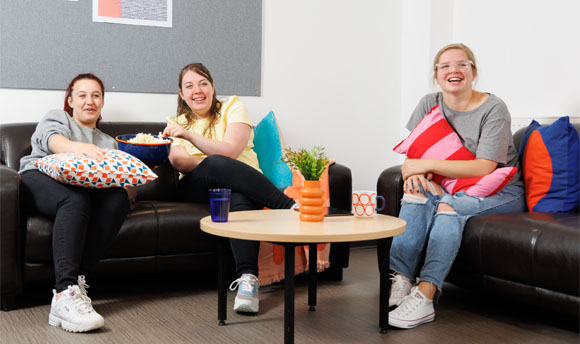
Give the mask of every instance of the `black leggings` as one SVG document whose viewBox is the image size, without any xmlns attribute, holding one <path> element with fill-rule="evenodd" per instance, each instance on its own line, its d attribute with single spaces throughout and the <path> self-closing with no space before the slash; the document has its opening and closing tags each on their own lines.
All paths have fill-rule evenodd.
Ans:
<svg viewBox="0 0 580 344">
<path fill-rule="evenodd" d="M 55 288 L 57 292 L 63 291 L 70 285 L 76 285 L 78 275 L 88 275 L 102 256 L 103 256 L 118 233 L 130 208 L 127 192 L 122 188 L 92 189 L 64 184 L 57 181 L 37 170 L 25 171 L 21 176 L 27 209 L 34 211 L 54 220 L 52 244 L 56 283 Z"/>
<path fill-rule="evenodd" d="M 209 194 L 208 189 L 215 188 L 226 188 L 231 189 L 230 211 L 255 210 L 267 207 L 273 209 L 287 209 L 292 207 L 295 201 L 285 195 L 271 183 L 269 179 L 252 167 L 242 162 L 220 155 L 214 155 L 206 158 L 192 171 L 183 177 L 179 183 L 179 187 L 183 201 L 201 203 L 209 203 Z M 235 239 L 230 239 L 232 250 L 236 263 L 236 272 L 238 277 L 245 273 L 250 273 L 258 276 L 258 266 L 259 242 Z"/>
</svg>

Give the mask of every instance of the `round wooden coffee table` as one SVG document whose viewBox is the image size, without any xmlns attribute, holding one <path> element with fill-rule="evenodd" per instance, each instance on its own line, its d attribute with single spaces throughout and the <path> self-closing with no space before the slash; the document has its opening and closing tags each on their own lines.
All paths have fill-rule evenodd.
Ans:
<svg viewBox="0 0 580 344">
<path fill-rule="evenodd" d="M 388 328 L 388 301 L 390 294 L 389 271 L 389 255 L 393 236 L 403 233 L 406 225 L 405 221 L 395 217 L 378 214 L 371 218 L 357 218 L 353 216 L 343 216 L 327 217 L 321 222 L 304 222 L 299 220 L 299 212 L 291 210 L 255 210 L 251 211 L 230 212 L 228 222 L 220 223 L 212 222 L 210 215 L 201 220 L 200 227 L 204 232 L 225 238 L 232 238 L 276 243 L 285 247 L 285 306 L 284 333 L 285 343 L 294 343 L 294 247 L 298 245 L 311 245 L 309 251 L 310 255 L 309 260 L 316 261 L 316 244 L 321 243 L 366 241 L 367 240 L 377 240 L 377 253 L 380 277 L 380 296 L 379 325 L 381 332 L 386 333 Z M 221 240 L 219 257 L 218 306 L 218 318 L 220 326 L 225 324 L 227 309 L 226 263 L 224 258 L 225 250 L 228 246 L 227 240 Z M 316 304 L 316 269 L 309 269 L 309 306 L 312 311 Z"/>
</svg>

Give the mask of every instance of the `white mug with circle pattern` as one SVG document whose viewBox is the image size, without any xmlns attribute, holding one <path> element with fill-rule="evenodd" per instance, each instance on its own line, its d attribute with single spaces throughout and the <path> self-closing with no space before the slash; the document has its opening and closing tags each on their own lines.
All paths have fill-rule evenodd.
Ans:
<svg viewBox="0 0 580 344">
<path fill-rule="evenodd" d="M 383 210 L 386 204 L 384 197 L 376 195 L 376 192 L 372 191 L 354 191 L 352 194 L 352 198 L 353 212 L 356 217 L 361 218 L 371 218 L 376 213 L 374 212 Z M 383 204 L 381 208 L 376 208 L 377 203 L 377 199 L 381 199 Z"/>
</svg>

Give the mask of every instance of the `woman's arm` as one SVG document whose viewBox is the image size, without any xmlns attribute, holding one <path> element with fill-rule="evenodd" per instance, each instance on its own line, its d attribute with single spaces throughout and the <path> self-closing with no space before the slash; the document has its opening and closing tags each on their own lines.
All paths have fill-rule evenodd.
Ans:
<svg viewBox="0 0 580 344">
<path fill-rule="evenodd" d="M 451 178 L 460 178 L 484 176 L 494 171 L 498 163 L 494 161 L 485 159 L 465 160 L 447 160 L 425 159 L 408 159 L 402 164 L 401 171 L 404 181 L 410 176 L 420 174 L 432 173 Z"/>
<path fill-rule="evenodd" d="M 164 130 L 163 135 L 181 138 L 188 140 L 202 152 L 208 156 L 213 155 L 223 155 L 235 159 L 241 154 L 248 143 L 251 132 L 251 127 L 245 123 L 233 123 L 228 125 L 225 132 L 223 141 L 217 141 L 189 131 L 176 124 L 169 124 Z"/>
<path fill-rule="evenodd" d="M 50 137 L 48 144 L 51 151 L 56 154 L 61 153 L 72 153 L 78 156 L 85 156 L 93 159 L 100 160 L 104 157 L 105 150 L 95 145 L 91 144 L 74 141 L 70 140 L 64 136 L 59 134 L 55 134 Z"/>
<path fill-rule="evenodd" d="M 204 158 L 195 156 L 190 156 L 189 154 L 183 146 L 172 146 L 170 150 L 169 158 L 170 162 L 174 168 L 178 171 L 182 173 L 186 173 L 190 172 L 202 162 Z"/>
</svg>

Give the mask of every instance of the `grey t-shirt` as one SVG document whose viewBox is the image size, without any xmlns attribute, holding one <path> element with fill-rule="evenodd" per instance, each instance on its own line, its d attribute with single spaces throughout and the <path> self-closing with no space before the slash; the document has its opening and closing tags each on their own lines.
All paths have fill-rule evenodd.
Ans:
<svg viewBox="0 0 580 344">
<path fill-rule="evenodd" d="M 421 120 L 435 105 L 439 105 L 442 113 L 458 135 L 464 147 L 470 151 L 478 158 L 496 161 L 499 167 L 518 167 L 518 172 L 508 184 L 512 184 L 520 180 L 520 171 L 517 151 L 514 144 L 511 129 L 511 117 L 506 105 L 501 99 L 492 94 L 478 107 L 470 111 L 464 112 L 452 110 L 444 103 L 442 92 L 436 92 L 424 96 L 413 112 L 406 126 L 408 130 L 413 130 Z"/>
<path fill-rule="evenodd" d="M 49 141 L 52 136 L 56 134 L 62 135 L 72 141 L 87 143 L 93 144 L 102 148 L 117 149 L 117 142 L 110 136 L 97 129 L 90 129 L 81 126 L 63 110 L 51 110 L 44 116 L 38 124 L 31 138 L 31 142 L 32 150 L 30 155 L 22 157 L 20 161 L 20 169 L 19 173 L 29 170 L 36 169 L 33 162 L 38 159 L 54 153 L 49 149 Z"/>
</svg>

